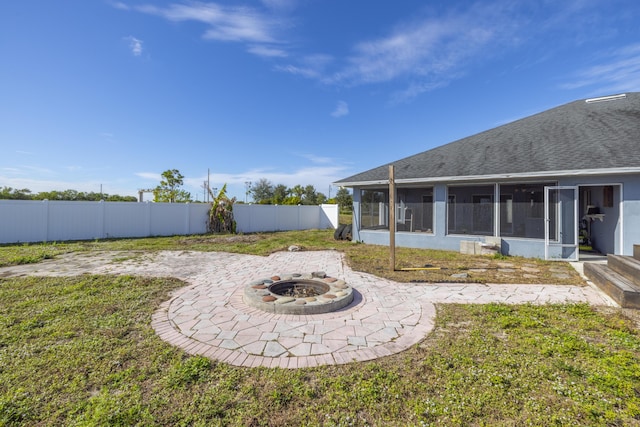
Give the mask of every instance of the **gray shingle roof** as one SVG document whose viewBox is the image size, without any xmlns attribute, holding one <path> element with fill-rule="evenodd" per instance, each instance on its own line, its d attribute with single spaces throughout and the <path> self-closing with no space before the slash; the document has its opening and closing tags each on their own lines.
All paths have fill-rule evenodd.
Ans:
<svg viewBox="0 0 640 427">
<path fill-rule="evenodd" d="M 606 101 L 588 102 L 584 100 L 575 101 L 450 143 L 340 180 L 335 184 L 383 181 L 388 179 L 388 165 L 395 165 L 395 180 L 446 177 L 476 177 L 492 175 L 514 174 L 523 175 L 554 171 L 640 167 L 640 93 L 627 93 L 626 96 Z"/>
</svg>

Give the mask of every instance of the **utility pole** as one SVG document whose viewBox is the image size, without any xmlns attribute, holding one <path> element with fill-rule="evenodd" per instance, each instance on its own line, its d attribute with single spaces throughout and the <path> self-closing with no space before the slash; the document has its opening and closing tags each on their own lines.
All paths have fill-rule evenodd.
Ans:
<svg viewBox="0 0 640 427">
<path fill-rule="evenodd" d="M 395 187 L 394 166 L 389 164 L 389 235 L 390 257 L 390 270 L 395 272 L 395 244 L 396 218 L 395 209 Z"/>
<path fill-rule="evenodd" d="M 249 202 L 248 201 L 248 195 L 250 191 L 252 183 L 251 181 L 245 181 L 246 192 L 245 193 L 245 203 Z"/>
</svg>

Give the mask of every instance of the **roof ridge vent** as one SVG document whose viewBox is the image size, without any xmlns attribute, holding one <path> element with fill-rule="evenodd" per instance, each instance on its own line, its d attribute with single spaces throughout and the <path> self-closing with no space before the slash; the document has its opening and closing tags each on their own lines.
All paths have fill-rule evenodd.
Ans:
<svg viewBox="0 0 640 427">
<path fill-rule="evenodd" d="M 590 103 L 604 102 L 617 100 L 626 98 L 626 94 L 617 94 L 619 95 L 614 95 L 601 97 L 586 99 L 585 102 L 589 104 Z"/>
</svg>

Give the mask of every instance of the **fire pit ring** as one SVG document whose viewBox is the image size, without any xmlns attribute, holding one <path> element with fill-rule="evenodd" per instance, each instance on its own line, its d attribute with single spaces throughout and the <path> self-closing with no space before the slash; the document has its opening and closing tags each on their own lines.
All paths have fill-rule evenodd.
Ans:
<svg viewBox="0 0 640 427">
<path fill-rule="evenodd" d="M 328 284 L 314 280 L 306 280 L 293 279 L 289 280 L 282 280 L 274 283 L 268 286 L 268 290 L 272 293 L 281 296 L 285 296 L 299 298 L 311 298 L 320 296 L 329 292 L 331 289 Z"/>
<path fill-rule="evenodd" d="M 249 305 L 270 313 L 281 314 L 294 314 L 301 315 L 326 313 L 338 310 L 347 306 L 353 301 L 353 289 L 343 281 L 336 278 L 326 276 L 325 272 L 314 272 L 307 274 L 294 273 L 292 274 L 274 275 L 269 278 L 257 280 L 246 285 L 244 291 L 244 301 Z"/>
</svg>

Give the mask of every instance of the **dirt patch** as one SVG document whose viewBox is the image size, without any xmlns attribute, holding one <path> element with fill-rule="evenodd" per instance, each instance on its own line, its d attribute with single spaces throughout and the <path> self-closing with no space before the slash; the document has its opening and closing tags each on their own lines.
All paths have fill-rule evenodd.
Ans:
<svg viewBox="0 0 640 427">
<path fill-rule="evenodd" d="M 243 235 L 221 236 L 197 237 L 191 237 L 179 240 L 181 244 L 189 245 L 205 243 L 211 243 L 209 244 L 218 243 L 253 243 L 262 239 L 259 235 L 252 234 L 250 235 Z"/>
<path fill-rule="evenodd" d="M 640 310 L 636 309 L 627 308 L 609 307 L 601 306 L 597 306 L 596 309 L 600 312 L 613 316 L 614 315 L 621 315 L 626 318 L 632 321 L 635 325 L 635 329 L 640 329 Z"/>
</svg>

